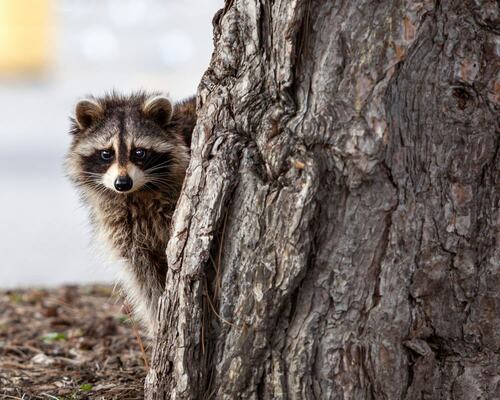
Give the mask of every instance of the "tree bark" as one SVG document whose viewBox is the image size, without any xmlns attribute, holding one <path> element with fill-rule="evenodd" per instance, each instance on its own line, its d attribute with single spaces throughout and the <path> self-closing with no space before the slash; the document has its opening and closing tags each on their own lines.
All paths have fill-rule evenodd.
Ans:
<svg viewBox="0 0 500 400">
<path fill-rule="evenodd" d="M 198 90 L 198 122 L 193 135 L 192 158 L 175 215 L 167 254 L 169 270 L 159 312 L 161 322 L 145 387 L 149 399 L 500 399 L 500 353 L 499 122 L 499 5 L 493 0 L 422 1 L 335 0 L 230 0 L 214 19 L 215 52 Z"/>
</svg>

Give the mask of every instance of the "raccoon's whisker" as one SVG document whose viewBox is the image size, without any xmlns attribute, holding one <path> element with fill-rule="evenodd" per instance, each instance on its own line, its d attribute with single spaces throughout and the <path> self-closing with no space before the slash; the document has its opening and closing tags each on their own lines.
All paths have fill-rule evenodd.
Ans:
<svg viewBox="0 0 500 400">
<path fill-rule="evenodd" d="M 98 179 L 95 177 L 88 177 L 83 179 L 80 181 L 87 184 L 91 184 L 97 186 L 103 185 L 102 184 L 99 179 Z"/>
<path fill-rule="evenodd" d="M 170 176 L 173 174 L 170 172 L 155 172 L 153 173 L 146 173 L 146 175 L 153 176 L 153 177 L 156 176 Z"/>
<path fill-rule="evenodd" d="M 162 153 L 156 153 L 151 157 L 149 158 L 154 161 L 160 159 L 164 156 Z"/>
<path fill-rule="evenodd" d="M 100 181 L 95 179 L 91 177 L 92 178 L 85 178 L 80 180 L 77 184 L 77 186 L 83 187 L 87 187 L 89 186 L 94 190 L 96 194 L 100 194 L 104 193 L 107 189 Z"/>
<path fill-rule="evenodd" d="M 77 184 L 77 186 L 89 186 L 89 185 L 96 188 L 97 184 L 95 181 L 91 180 L 80 180 Z"/>
<path fill-rule="evenodd" d="M 157 160 L 161 159 L 166 155 L 163 153 L 155 153 L 150 159 L 154 161 Z"/>
<path fill-rule="evenodd" d="M 150 162 L 153 162 L 157 160 L 161 159 L 162 155 L 157 155 L 159 156 L 156 156 L 150 159 Z M 153 165 L 153 167 L 157 165 L 165 164 L 166 163 L 170 162 L 170 159 L 166 159 L 168 160 L 165 160 L 158 164 Z"/>
<path fill-rule="evenodd" d="M 157 180 L 150 180 L 150 183 L 167 188 L 174 188 L 177 186 L 172 182 Z"/>
<path fill-rule="evenodd" d="M 105 186 L 101 185 L 95 185 L 93 188 L 95 194 L 100 195 L 106 192 L 107 190 L 107 188 Z"/>
<path fill-rule="evenodd" d="M 100 174 L 95 172 L 89 171 L 81 171 L 81 173 L 87 174 L 98 175 L 102 175 Z"/>
<path fill-rule="evenodd" d="M 149 186 L 148 184 L 147 190 L 154 193 L 155 192 L 176 192 L 178 191 L 175 187 L 162 185 L 161 184 L 153 183 L 152 183 L 150 184 L 154 186 Z M 172 204 L 174 204 L 168 201 L 166 201 Z"/>
<path fill-rule="evenodd" d="M 173 178 L 172 173 L 168 172 L 160 172 L 158 173 L 145 173 L 145 176 L 153 178 L 158 177 L 168 177 Z"/>
<path fill-rule="evenodd" d="M 148 177 L 148 182 L 154 183 L 169 184 L 173 184 L 176 182 L 169 179 L 163 178 Z"/>
<path fill-rule="evenodd" d="M 149 177 L 147 178 L 148 182 L 172 184 L 175 184 L 176 182 L 172 180 L 167 178 L 168 177 L 158 178 Z"/>
<path fill-rule="evenodd" d="M 90 176 L 84 176 L 83 179 L 86 180 L 96 181 L 98 177 L 96 176 L 88 175 Z"/>
<path fill-rule="evenodd" d="M 154 188 L 153 188 L 148 185 L 148 183 L 146 183 L 143 187 L 146 191 L 150 192 L 154 192 L 155 191 Z"/>
<path fill-rule="evenodd" d="M 95 188 L 97 188 L 101 186 L 101 185 L 98 181 L 91 179 L 85 179 L 87 180 L 82 180 L 80 181 L 80 185 L 89 185 Z"/>
<path fill-rule="evenodd" d="M 171 178 L 172 176 L 172 174 L 144 174 L 146 178 L 151 179 L 162 179 Z"/>
<path fill-rule="evenodd" d="M 157 181 L 168 182 L 175 182 L 170 175 L 161 176 L 155 175 L 146 175 L 146 178 L 149 180 L 153 181 L 153 180 Z"/>
<path fill-rule="evenodd" d="M 166 193 L 174 193 L 178 192 L 178 189 L 173 187 L 165 186 L 158 184 L 154 184 L 154 187 L 155 191 L 158 191 Z"/>
<path fill-rule="evenodd" d="M 101 184 L 96 184 L 95 187 L 99 192 L 104 192 L 109 189 L 105 186 Z"/>
<path fill-rule="evenodd" d="M 80 180 L 94 181 L 98 181 L 99 179 L 99 177 L 95 176 L 85 176 L 85 175 L 79 179 L 82 179 Z"/>
<path fill-rule="evenodd" d="M 82 171 L 81 174 L 83 175 L 84 179 L 91 180 L 89 179 L 95 180 L 99 180 L 102 176 L 102 174 L 95 173 L 87 171 Z"/>
<path fill-rule="evenodd" d="M 164 161 L 160 163 L 154 165 L 146 169 L 146 170 L 153 169 L 164 166 L 172 162 L 170 161 L 172 160 L 167 160 L 165 161 Z"/>
<path fill-rule="evenodd" d="M 164 190 L 172 191 L 177 189 L 172 185 L 164 184 L 156 182 L 152 182 L 153 186 L 154 186 L 159 189 Z"/>
<path fill-rule="evenodd" d="M 144 170 L 145 173 L 150 173 L 159 170 L 163 169 L 169 165 L 169 162 L 167 162 L 163 164 L 159 164 L 155 166 Z"/>
</svg>

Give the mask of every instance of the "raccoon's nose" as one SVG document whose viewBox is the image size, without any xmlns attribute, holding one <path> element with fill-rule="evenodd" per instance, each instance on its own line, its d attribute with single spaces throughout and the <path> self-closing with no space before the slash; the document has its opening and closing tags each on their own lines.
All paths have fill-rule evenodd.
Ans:
<svg viewBox="0 0 500 400">
<path fill-rule="evenodd" d="M 115 181 L 114 185 L 116 189 L 117 190 L 121 192 L 125 192 L 129 190 L 133 187 L 133 182 L 131 178 L 127 175 L 123 176 L 118 176 Z"/>
</svg>

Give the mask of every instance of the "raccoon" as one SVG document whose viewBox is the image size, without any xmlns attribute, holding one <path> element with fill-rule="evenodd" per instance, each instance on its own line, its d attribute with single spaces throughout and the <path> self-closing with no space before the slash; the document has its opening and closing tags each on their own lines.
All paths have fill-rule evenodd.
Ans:
<svg viewBox="0 0 500 400">
<path fill-rule="evenodd" d="M 125 261 L 125 272 L 122 284 L 126 296 L 133 305 L 134 313 L 143 324 L 149 337 L 154 335 L 158 299 L 164 288 L 167 268 L 165 251 L 169 235 L 170 222 L 183 182 L 190 155 L 191 134 L 196 122 L 196 106 L 194 97 L 174 105 L 165 97 L 159 94 L 136 93 L 129 96 L 113 94 L 98 98 L 92 97 L 78 102 L 71 123 L 72 140 L 66 160 L 67 175 L 78 189 L 81 197 L 90 210 L 90 218 L 96 234 L 96 239 L 104 241 L 114 256 Z"/>
</svg>

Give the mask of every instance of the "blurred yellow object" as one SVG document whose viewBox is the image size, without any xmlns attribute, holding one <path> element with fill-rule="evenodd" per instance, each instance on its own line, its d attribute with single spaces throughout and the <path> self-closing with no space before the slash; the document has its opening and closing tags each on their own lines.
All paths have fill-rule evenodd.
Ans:
<svg viewBox="0 0 500 400">
<path fill-rule="evenodd" d="M 52 27 L 52 0 L 0 0 L 0 74 L 36 73 L 44 70 L 48 65 L 51 51 Z"/>
</svg>

